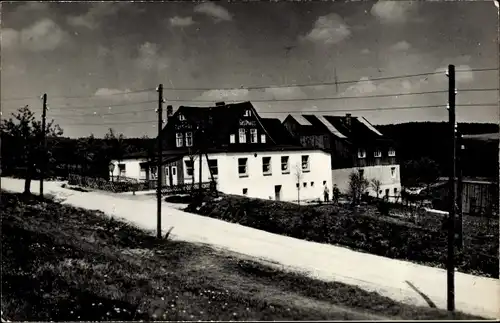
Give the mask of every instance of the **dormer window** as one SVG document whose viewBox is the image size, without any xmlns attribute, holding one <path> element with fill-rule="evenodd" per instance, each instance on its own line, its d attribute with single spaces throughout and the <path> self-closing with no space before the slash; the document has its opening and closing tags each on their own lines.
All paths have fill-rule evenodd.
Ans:
<svg viewBox="0 0 500 323">
<path fill-rule="evenodd" d="M 250 129 L 250 139 L 251 143 L 257 143 L 258 141 L 257 129 Z"/>
<path fill-rule="evenodd" d="M 382 153 L 381 150 L 378 149 L 374 151 L 374 157 L 376 158 L 380 158 L 382 157 Z"/>
<path fill-rule="evenodd" d="M 266 143 L 266 135 L 265 134 L 261 134 L 260 139 L 261 137 L 261 143 Z"/>
<path fill-rule="evenodd" d="M 176 133 L 176 147 L 182 147 L 183 145 L 183 134 L 181 133 Z"/>
<path fill-rule="evenodd" d="M 178 116 L 178 120 L 181 121 L 185 121 L 186 120 L 184 115 L 183 114 L 179 114 Z"/>
<path fill-rule="evenodd" d="M 391 147 L 388 151 L 388 156 L 391 157 L 395 157 L 396 153 L 394 149 L 392 148 Z"/>
<path fill-rule="evenodd" d="M 230 134 L 230 143 L 233 144 L 236 142 L 235 135 L 236 134 Z"/>
<path fill-rule="evenodd" d="M 246 143 L 246 129 L 242 128 L 240 128 L 239 131 L 239 143 Z"/>
<path fill-rule="evenodd" d="M 358 157 L 359 159 L 363 159 L 366 158 L 366 150 L 361 148 L 362 149 L 358 149 Z"/>
<path fill-rule="evenodd" d="M 193 146 L 193 133 L 191 132 L 186 132 L 185 137 L 186 147 L 190 147 Z"/>
<path fill-rule="evenodd" d="M 251 111 L 252 110 L 249 109 L 245 110 L 244 115 L 244 117 L 250 117 L 251 115 Z"/>
</svg>

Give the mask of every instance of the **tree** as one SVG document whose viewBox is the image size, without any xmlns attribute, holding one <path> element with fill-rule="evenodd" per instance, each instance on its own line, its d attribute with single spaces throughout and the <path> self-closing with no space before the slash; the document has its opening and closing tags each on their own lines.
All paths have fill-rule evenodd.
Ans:
<svg viewBox="0 0 500 323">
<path fill-rule="evenodd" d="M 294 173 L 296 180 L 297 193 L 298 199 L 298 203 L 300 206 L 300 192 L 301 186 L 300 186 L 303 175 L 302 172 L 302 168 L 300 164 L 296 164 Z"/>
<path fill-rule="evenodd" d="M 361 199 L 362 196 L 366 191 L 369 186 L 369 182 L 358 169 L 357 171 L 353 171 L 349 176 L 349 193 L 352 199 L 352 201 L 353 205 L 354 205 L 358 204 Z"/>
<path fill-rule="evenodd" d="M 373 178 L 370 182 L 370 184 L 372 188 L 375 192 L 376 193 L 376 197 L 377 199 L 379 198 L 379 194 L 382 183 L 381 181 L 375 178 Z"/>
<path fill-rule="evenodd" d="M 30 110 L 28 106 L 19 109 L 16 113 L 12 113 L 12 117 L 7 120 L 2 120 L 0 127 L 3 136 L 8 137 L 17 148 L 19 153 L 17 161 L 19 165 L 25 168 L 25 181 L 24 194 L 30 194 L 31 181 L 36 172 L 48 164 L 48 160 L 51 156 L 51 146 L 47 145 L 47 151 L 43 146 L 43 134 L 41 121 L 35 120 L 35 114 Z M 64 131 L 52 120 L 46 124 L 45 135 L 48 138 L 61 137 Z"/>
<path fill-rule="evenodd" d="M 416 160 L 411 160 L 407 162 L 403 165 L 402 174 L 406 185 L 409 186 L 425 185 L 428 191 L 431 185 L 439 179 L 440 173 L 439 165 L 433 160 L 428 157 L 422 157 Z"/>
<path fill-rule="evenodd" d="M 128 146 L 125 141 L 125 135 L 121 134 L 116 135 L 113 129 L 110 127 L 108 132 L 104 138 L 107 144 L 107 154 L 109 159 L 115 159 L 120 163 L 128 151 Z"/>
<path fill-rule="evenodd" d="M 188 155 L 189 161 L 191 165 L 192 171 L 192 186 L 191 190 L 193 193 L 195 188 L 194 169 L 194 164 L 196 160 L 197 156 L 197 154 L 195 150 L 190 147 L 188 149 Z"/>
</svg>

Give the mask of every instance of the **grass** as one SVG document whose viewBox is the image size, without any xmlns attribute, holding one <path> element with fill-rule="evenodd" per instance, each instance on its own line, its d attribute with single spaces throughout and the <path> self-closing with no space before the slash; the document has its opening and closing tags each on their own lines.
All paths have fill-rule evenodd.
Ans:
<svg viewBox="0 0 500 323">
<path fill-rule="evenodd" d="M 344 246 L 356 250 L 391 258 L 411 261 L 425 265 L 443 268 L 447 257 L 447 234 L 439 220 L 422 217 L 417 225 L 410 217 L 396 216 L 392 210 L 391 216 L 382 216 L 372 204 L 359 207 L 325 205 L 309 206 L 300 206 L 290 203 L 247 198 L 238 196 L 224 196 L 217 201 L 207 197 L 202 203 L 195 201 L 184 210 L 191 212 L 279 234 L 307 240 Z M 477 218 L 464 216 L 464 249 L 457 251 L 457 268 L 462 272 L 491 277 L 498 278 L 499 231 L 498 219 Z M 401 214 L 402 210 L 394 210 Z"/>
<path fill-rule="evenodd" d="M 401 304 L 375 293 L 341 283 L 325 283 L 294 273 L 288 273 L 275 265 L 267 265 L 226 252 L 218 251 L 206 246 L 177 241 L 157 240 L 149 233 L 98 212 L 65 206 L 51 200 L 40 201 L 34 198 L 2 192 L 1 210 L 3 239 L 2 244 L 2 313 L 4 319 L 30 321 L 179 320 L 328 320 L 436 319 L 449 318 L 447 311 Z M 455 319 L 481 319 L 468 315 L 457 313 Z"/>
</svg>

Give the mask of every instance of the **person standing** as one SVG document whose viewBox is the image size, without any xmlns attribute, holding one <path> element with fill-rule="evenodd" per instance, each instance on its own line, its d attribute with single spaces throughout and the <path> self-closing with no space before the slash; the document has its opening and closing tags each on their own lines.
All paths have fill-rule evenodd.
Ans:
<svg viewBox="0 0 500 323">
<path fill-rule="evenodd" d="M 334 186 L 332 190 L 332 199 L 335 204 L 338 204 L 338 202 L 340 195 L 340 191 L 338 187 L 337 188 L 337 184 L 334 184 Z"/>
<path fill-rule="evenodd" d="M 324 187 L 324 202 L 329 202 L 329 190 L 327 185 L 325 182 Z"/>
</svg>

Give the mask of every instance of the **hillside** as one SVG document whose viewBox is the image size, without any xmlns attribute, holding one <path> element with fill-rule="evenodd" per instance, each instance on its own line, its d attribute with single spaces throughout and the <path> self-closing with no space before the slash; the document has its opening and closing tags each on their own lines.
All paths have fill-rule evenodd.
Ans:
<svg viewBox="0 0 500 323">
<path fill-rule="evenodd" d="M 60 204 L 50 200 L 40 201 L 15 194 L 1 192 L 2 242 L 2 319 L 34 321 L 167 320 L 335 320 L 448 319 L 447 311 L 400 304 L 378 294 L 340 283 L 321 282 L 296 273 L 284 272 L 275 264 L 264 265 L 242 256 L 200 245 L 165 239 L 159 242 L 148 233 L 130 225 L 112 219 L 99 212 L 80 209 Z M 479 318 L 457 313 L 456 319 L 470 319 Z"/>
</svg>

